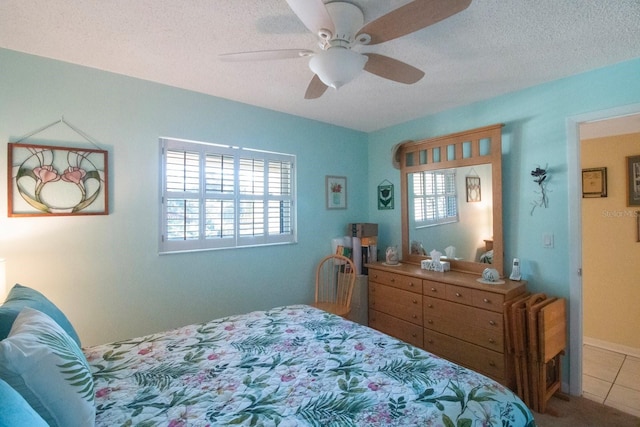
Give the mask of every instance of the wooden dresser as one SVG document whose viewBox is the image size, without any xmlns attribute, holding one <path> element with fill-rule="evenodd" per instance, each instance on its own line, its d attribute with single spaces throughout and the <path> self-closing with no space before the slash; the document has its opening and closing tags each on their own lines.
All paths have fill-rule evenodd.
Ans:
<svg viewBox="0 0 640 427">
<path fill-rule="evenodd" d="M 511 388 L 515 387 L 515 378 L 513 362 L 506 350 L 504 311 L 506 303 L 526 291 L 526 283 L 507 280 L 502 285 L 488 285 L 477 282 L 478 275 L 452 271 L 441 273 L 423 270 L 417 265 L 404 263 L 398 266 L 387 266 L 382 263 L 369 264 L 369 326 L 459 364 L 480 372 Z"/>
</svg>

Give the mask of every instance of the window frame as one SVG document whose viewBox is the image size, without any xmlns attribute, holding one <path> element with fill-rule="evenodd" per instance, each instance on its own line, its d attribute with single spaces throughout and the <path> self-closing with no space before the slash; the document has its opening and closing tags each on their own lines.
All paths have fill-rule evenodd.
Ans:
<svg viewBox="0 0 640 427">
<path fill-rule="evenodd" d="M 290 244 L 297 244 L 296 161 L 295 155 L 235 146 L 165 137 L 159 139 L 160 151 L 160 192 L 159 253 L 163 254 L 196 251 Z M 168 176 L 167 155 L 171 151 L 198 154 L 198 189 L 190 191 L 171 191 L 167 189 Z M 198 200 L 197 238 L 187 239 L 187 231 L 184 239 L 169 239 L 168 210 L 171 199 Z M 231 237 L 207 237 L 206 203 L 212 200 L 233 202 L 233 232 Z M 231 193 L 207 190 L 207 172 L 212 173 L 212 168 L 207 169 L 207 156 L 225 156 L 233 158 L 233 189 Z M 263 182 L 261 194 L 251 194 L 240 191 L 240 159 L 263 162 L 262 178 L 256 181 L 255 176 L 248 182 Z M 253 203 L 262 204 L 262 232 L 255 235 L 251 234 L 251 222 L 244 222 L 250 235 L 240 233 L 240 203 Z M 288 194 L 271 194 L 269 171 L 276 169 L 279 161 L 288 167 L 284 168 L 289 173 L 287 183 Z M 279 211 L 275 222 L 284 223 L 287 231 L 273 234 L 273 222 L 269 223 L 269 206 L 273 207 L 273 201 Z M 282 215 L 283 206 L 288 207 L 287 215 Z M 186 230 L 188 221 L 183 222 Z M 251 175 L 243 174 L 243 179 Z"/>
</svg>

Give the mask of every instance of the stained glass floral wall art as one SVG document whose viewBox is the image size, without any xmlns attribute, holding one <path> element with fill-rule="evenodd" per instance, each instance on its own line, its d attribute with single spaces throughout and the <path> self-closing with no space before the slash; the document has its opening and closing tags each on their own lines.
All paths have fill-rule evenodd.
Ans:
<svg viewBox="0 0 640 427">
<path fill-rule="evenodd" d="M 108 152 L 103 150 L 13 143 L 8 143 L 8 216 L 50 216 L 73 215 L 108 215 Z"/>
</svg>

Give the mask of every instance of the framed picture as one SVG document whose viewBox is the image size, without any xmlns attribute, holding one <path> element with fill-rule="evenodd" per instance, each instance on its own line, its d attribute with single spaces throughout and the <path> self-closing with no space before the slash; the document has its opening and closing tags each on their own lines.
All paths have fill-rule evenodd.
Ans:
<svg viewBox="0 0 640 427">
<path fill-rule="evenodd" d="M 582 170 L 582 198 L 607 197 L 607 171 L 606 167 L 602 167 L 598 168 L 590 168 Z"/>
<path fill-rule="evenodd" d="M 326 209 L 347 209 L 347 181 L 346 177 L 334 176 L 326 176 L 325 180 L 326 192 Z"/>
<path fill-rule="evenodd" d="M 24 144 L 17 143 L 8 143 L 8 213 L 9 217 L 26 216 L 103 215 L 108 215 L 108 152 L 103 150 Z"/>
<path fill-rule="evenodd" d="M 481 182 L 480 177 L 474 176 L 466 176 L 466 186 L 467 202 L 481 202 Z"/>
<path fill-rule="evenodd" d="M 628 197 L 628 206 L 640 206 L 640 155 L 627 157 L 628 185 L 627 189 Z"/>
<path fill-rule="evenodd" d="M 390 182 L 388 180 L 384 180 L 377 188 L 378 192 L 378 210 L 390 210 L 394 209 L 394 185 Z"/>
</svg>

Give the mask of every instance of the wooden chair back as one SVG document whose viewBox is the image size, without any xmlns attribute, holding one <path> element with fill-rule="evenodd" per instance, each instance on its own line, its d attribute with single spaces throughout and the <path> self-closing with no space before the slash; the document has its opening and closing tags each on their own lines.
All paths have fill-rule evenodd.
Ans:
<svg viewBox="0 0 640 427">
<path fill-rule="evenodd" d="M 315 303 L 312 305 L 324 310 L 344 317 L 349 314 L 350 310 L 351 300 L 356 279 L 356 275 L 355 266 L 352 260 L 343 256 L 335 254 L 327 256 L 321 260 L 317 267 L 316 272 Z"/>
</svg>

